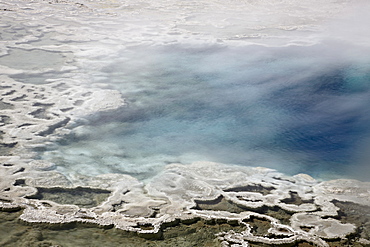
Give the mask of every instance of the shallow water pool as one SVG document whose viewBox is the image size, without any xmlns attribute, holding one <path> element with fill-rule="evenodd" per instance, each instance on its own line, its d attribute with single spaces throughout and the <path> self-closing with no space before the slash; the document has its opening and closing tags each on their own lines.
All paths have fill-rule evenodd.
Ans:
<svg viewBox="0 0 370 247">
<path fill-rule="evenodd" d="M 95 117 L 85 126 L 78 127 L 71 135 L 42 154 L 42 158 L 52 160 L 58 164 L 61 171 L 82 173 L 86 175 L 95 175 L 114 172 L 130 174 L 143 179 L 149 178 L 161 171 L 165 164 L 176 162 L 185 163 L 202 160 L 241 165 L 270 167 L 289 174 L 306 173 L 318 178 L 352 177 L 367 179 L 361 176 L 370 158 L 366 157 L 366 151 L 370 146 L 370 82 L 370 59 L 362 56 L 363 52 L 357 48 L 341 44 L 326 43 L 308 47 L 291 46 L 279 48 L 270 48 L 259 46 L 232 47 L 220 46 L 186 46 L 174 45 L 146 47 L 140 46 L 118 51 L 115 59 L 98 71 L 91 74 L 93 81 L 121 91 L 128 104 L 120 111 Z"/>
</svg>

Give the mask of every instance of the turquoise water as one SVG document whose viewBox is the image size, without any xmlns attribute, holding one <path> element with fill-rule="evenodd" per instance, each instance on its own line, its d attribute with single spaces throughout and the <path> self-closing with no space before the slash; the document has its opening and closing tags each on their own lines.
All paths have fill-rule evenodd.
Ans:
<svg viewBox="0 0 370 247">
<path fill-rule="evenodd" d="M 369 168 L 366 152 L 370 147 L 370 59 L 362 49 L 339 44 L 323 44 L 315 46 L 271 48 L 256 46 L 239 47 L 209 46 L 173 46 L 135 47 L 119 51 L 114 59 L 92 77 L 95 82 L 106 83 L 112 88 L 120 90 L 127 101 L 127 106 L 113 114 L 106 114 L 95 117 L 81 131 L 77 131 L 42 155 L 47 158 L 56 160 L 61 170 L 81 172 L 87 167 L 91 175 L 112 172 L 128 173 L 141 178 L 151 177 L 161 170 L 165 164 L 176 162 L 184 163 L 201 160 L 235 164 L 270 167 L 289 174 L 307 173 L 316 177 L 354 177 L 367 180 L 366 176 L 362 176 Z"/>
</svg>

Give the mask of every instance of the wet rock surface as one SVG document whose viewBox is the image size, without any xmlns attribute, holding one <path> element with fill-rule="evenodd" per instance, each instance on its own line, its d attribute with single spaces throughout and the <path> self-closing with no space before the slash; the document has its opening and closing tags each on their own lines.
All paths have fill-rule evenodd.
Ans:
<svg viewBox="0 0 370 247">
<path fill-rule="evenodd" d="M 70 189 L 54 187 L 52 188 L 43 188 L 37 187 L 37 193 L 34 195 L 26 197 L 29 199 L 48 200 L 61 204 L 73 204 L 82 207 L 88 208 L 97 206 L 106 199 L 109 195 L 111 191 L 86 188 L 77 187 L 77 188 Z"/>
<path fill-rule="evenodd" d="M 20 218 L 25 222 L 55 226 L 82 224 L 94 225 L 106 228 L 115 228 L 135 234 L 140 237 L 166 246 L 167 241 L 179 241 L 183 238 L 203 238 L 220 245 L 245 244 L 286 245 L 309 244 L 319 246 L 332 246 L 338 239 L 342 239 L 339 246 L 345 242 L 360 246 L 367 243 L 368 236 L 367 215 L 370 207 L 360 198 L 351 197 L 351 192 L 336 194 L 336 190 L 328 190 L 325 186 L 326 182 L 319 182 L 305 176 L 291 177 L 289 182 L 278 178 L 286 176 L 271 169 L 246 167 L 240 170 L 240 167 L 206 162 L 202 162 L 187 165 L 172 164 L 152 182 L 146 185 L 134 180 L 129 181 L 128 175 L 106 175 L 92 179 L 80 177 L 80 184 L 84 183 L 84 188 L 56 189 L 33 189 L 26 185 L 34 183 L 31 179 L 20 181 L 15 185 L 19 198 L 2 196 L 0 204 L 3 211 L 14 211 L 24 208 Z M 107 195 L 106 187 L 110 190 L 109 196 L 98 205 L 92 204 L 87 194 L 99 196 L 99 192 Z M 363 192 L 369 190 L 369 183 L 351 181 L 352 186 Z M 249 188 L 261 188 L 261 194 L 257 190 L 236 192 L 231 188 L 240 187 Z M 342 186 L 343 180 L 331 181 L 331 186 Z M 273 186 L 275 188 L 266 193 L 264 188 Z M 345 202 L 339 201 L 337 197 L 347 198 Z M 83 197 L 74 200 L 72 194 Z M 300 203 L 292 203 L 292 195 L 296 195 L 294 201 Z M 81 200 L 89 200 L 89 203 L 78 202 Z M 297 199 L 298 195 L 306 199 Z M 53 196 L 61 197 L 57 201 Z M 359 214 L 367 213 L 363 218 Z M 325 193 L 320 189 L 325 187 Z M 363 198 L 370 196 L 364 194 Z"/>
</svg>

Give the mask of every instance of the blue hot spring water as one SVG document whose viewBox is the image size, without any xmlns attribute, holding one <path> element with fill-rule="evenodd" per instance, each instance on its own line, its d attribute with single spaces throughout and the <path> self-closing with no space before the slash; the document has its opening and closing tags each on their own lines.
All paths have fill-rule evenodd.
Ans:
<svg viewBox="0 0 370 247">
<path fill-rule="evenodd" d="M 294 47 L 271 48 L 255 46 L 241 47 L 205 46 L 188 46 L 136 47 L 118 52 L 115 60 L 104 68 L 94 80 L 121 91 L 128 104 L 118 112 L 96 116 L 84 128 L 83 134 L 74 133 L 43 154 L 45 158 L 54 159 L 65 171 L 80 163 L 82 172 L 88 165 L 89 175 L 95 175 L 107 172 L 121 172 L 144 178 L 152 177 L 168 163 L 177 162 L 184 163 L 201 160 L 241 165 L 270 167 L 289 174 L 306 173 L 318 178 L 352 177 L 368 180 L 365 172 L 369 170 L 370 130 L 370 58 L 365 56 L 362 50 L 354 47 L 338 47 L 323 44 L 309 47 Z M 74 156 L 78 157 L 73 160 L 67 160 Z"/>
</svg>

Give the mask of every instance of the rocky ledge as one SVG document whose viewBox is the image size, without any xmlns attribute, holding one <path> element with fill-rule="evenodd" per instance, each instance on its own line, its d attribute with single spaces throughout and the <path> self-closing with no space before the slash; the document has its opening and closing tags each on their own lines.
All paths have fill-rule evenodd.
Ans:
<svg viewBox="0 0 370 247">
<path fill-rule="evenodd" d="M 1 171 L 8 180 L 1 183 L 0 206 L 3 210 L 25 209 L 20 217 L 25 222 L 49 224 L 67 224 L 75 222 L 94 224 L 109 228 L 113 227 L 130 232 L 135 232 L 146 239 L 162 239 L 165 228 L 181 224 L 192 224 L 201 220 L 209 224 L 221 223 L 230 225 L 232 230 L 215 234 L 223 246 L 248 246 L 248 243 L 258 243 L 270 245 L 293 245 L 303 241 L 316 246 L 330 246 L 329 242 L 346 239 L 363 246 L 369 245 L 369 230 L 366 224 L 369 218 L 370 183 L 361 182 L 353 180 L 338 180 L 319 182 L 308 176 L 301 174 L 289 177 L 274 170 L 263 168 L 241 167 L 205 162 L 199 162 L 188 165 L 178 164 L 168 165 L 164 172 L 158 175 L 149 183 L 145 185 L 131 176 L 120 174 L 107 174 L 94 177 L 80 177 L 72 181 L 53 171 L 48 171 L 51 165 L 46 162 L 35 161 L 22 165 L 24 171 L 19 171 L 20 160 L 12 160 L 13 165 L 2 163 Z M 350 218 L 349 213 L 351 207 L 362 208 L 356 214 L 362 214 L 363 220 L 354 217 Z"/>
</svg>

